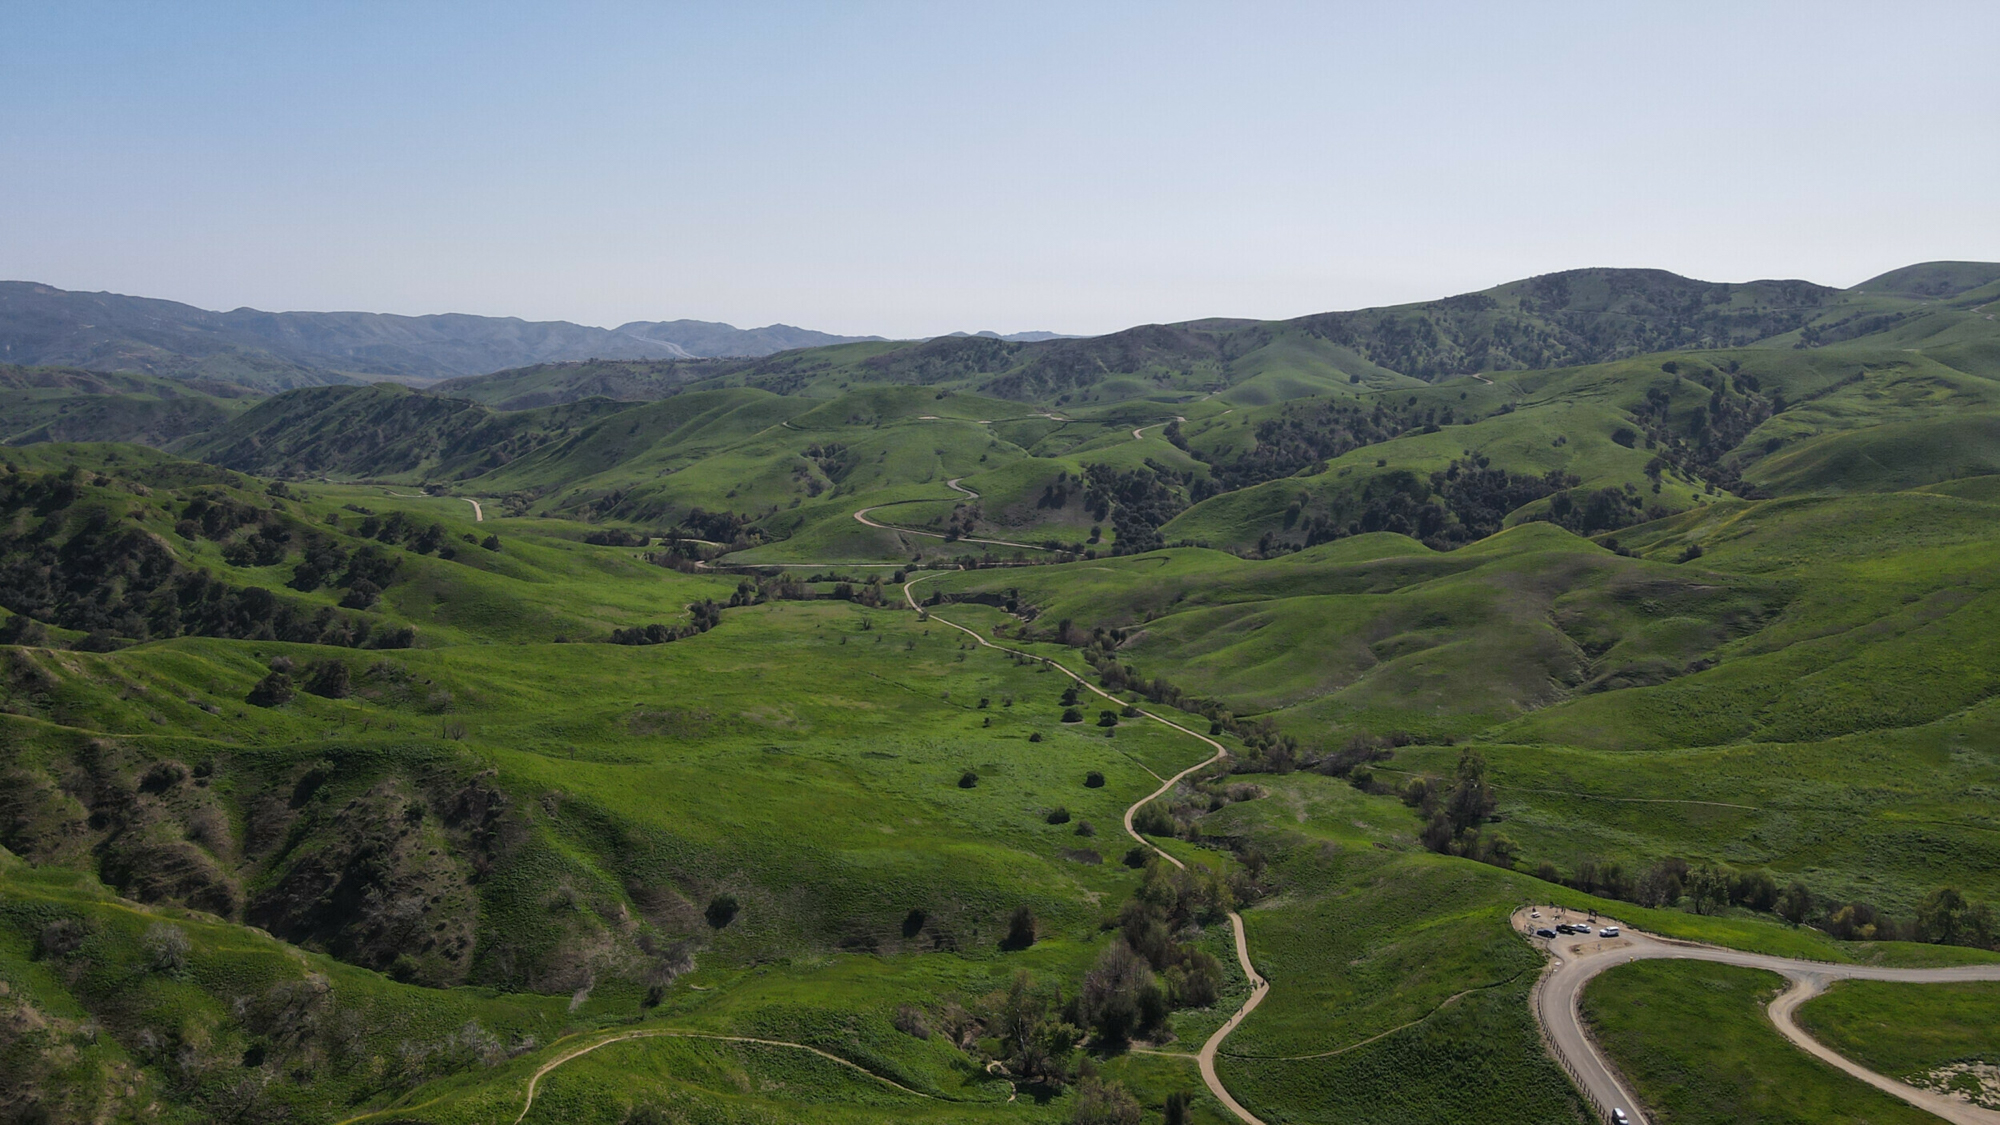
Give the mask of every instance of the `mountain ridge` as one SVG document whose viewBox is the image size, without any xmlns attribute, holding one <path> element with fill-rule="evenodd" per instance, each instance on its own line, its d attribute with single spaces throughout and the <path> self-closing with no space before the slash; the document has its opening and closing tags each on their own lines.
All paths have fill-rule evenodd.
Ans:
<svg viewBox="0 0 2000 1125">
<path fill-rule="evenodd" d="M 613 329 L 571 323 L 457 313 L 416 315 L 347 311 L 264 311 L 245 306 L 221 312 L 158 298 L 66 290 L 33 281 L 0 281 L 0 362 L 224 381 L 271 393 L 301 387 L 387 379 L 419 385 L 532 364 L 601 358 L 640 361 L 722 356 L 759 356 L 786 349 L 860 340 L 779 324 L 753 329 L 700 321 L 634 321 Z"/>
</svg>

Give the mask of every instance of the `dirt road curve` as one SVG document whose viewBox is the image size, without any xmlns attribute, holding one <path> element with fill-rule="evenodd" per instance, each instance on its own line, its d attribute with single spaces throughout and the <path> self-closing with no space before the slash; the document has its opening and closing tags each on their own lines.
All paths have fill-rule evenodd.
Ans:
<svg viewBox="0 0 2000 1125">
<path fill-rule="evenodd" d="M 1525 908 L 1514 915 L 1514 927 L 1552 956 L 1553 964 L 1534 988 L 1530 1004 L 1552 1048 L 1590 1096 L 1606 1110 L 1622 1107 L 1635 1125 L 1647 1121 L 1631 1091 L 1581 1026 L 1579 999 L 1588 981 L 1607 969 L 1642 959 L 1694 959 L 1770 971 L 1785 976 L 1793 986 L 1770 1005 L 1769 1013 L 1775 1025 L 1791 1041 L 1828 1064 L 1955 1125 L 2000 1125 L 2000 1113 L 1902 1083 L 1867 1069 L 1825 1047 L 1799 1027 L 1793 1018 L 1798 1006 L 1838 979 L 1862 979 L 1919 983 L 2000 980 L 2000 963 L 1919 969 L 1838 964 L 1790 959 L 1666 939 L 1626 929 L 1616 938 L 1566 934 L 1550 940 L 1530 936 L 1535 928 L 1550 928 L 1563 919 L 1547 907 L 1538 918 Z M 1583 919 L 1572 913 L 1566 919 L 1578 923 Z M 1599 928 L 1616 924 L 1600 918 Z"/>
<path fill-rule="evenodd" d="M 483 510 L 479 501 L 475 499 L 468 498 L 464 498 L 473 508 L 475 516 L 475 522 L 483 522 Z"/>
<path fill-rule="evenodd" d="M 1222 1042 L 1268 994 L 1268 982 L 1258 974 L 1250 959 L 1245 929 L 1240 914 L 1233 911 L 1228 914 L 1239 964 L 1252 989 L 1250 997 L 1203 1045 L 1196 1057 L 1204 1082 L 1219 1101 L 1246 1125 L 1266 1124 L 1236 1101 L 1220 1081 L 1213 1061 Z M 1218 741 L 1149 711 L 1138 708 L 1140 715 L 1201 741 L 1215 752 L 1208 758 L 1164 780 L 1156 790 L 1129 806 L 1123 816 L 1123 827 L 1132 838 L 1178 868 L 1186 865 L 1135 831 L 1134 818 L 1139 808 L 1168 792 L 1183 779 L 1227 756 L 1227 749 Z M 983 647 L 1016 653 L 1043 663 L 1107 700 L 1124 706 L 1124 702 L 1055 661 L 1032 653 L 993 644 L 974 630 L 932 614 L 931 619 L 967 635 Z M 919 608 L 912 589 L 916 583 L 949 572 L 939 572 L 910 580 L 904 587 L 905 599 L 912 608 Z"/>
<path fill-rule="evenodd" d="M 668 1030 L 630 1031 L 603 1038 L 557 1056 L 535 1071 L 528 1081 L 524 1106 L 513 1125 L 520 1125 L 532 1108 L 539 1081 L 552 1070 L 583 1055 L 617 1042 L 641 1038 L 690 1038 L 771 1046 L 805 1051 L 858 1072 L 882 1084 L 918 1097 L 935 1100 L 933 1096 L 901 1085 L 839 1056 L 803 1044 L 758 1038 Z"/>
<path fill-rule="evenodd" d="M 883 507 L 904 503 L 933 503 L 938 501 L 917 500 L 913 501 L 896 501 L 858 510 L 852 514 L 857 521 L 867 526 L 894 531 L 904 534 L 940 539 L 947 539 L 944 534 L 907 528 L 880 523 L 870 518 L 869 514 Z M 1047 549 L 1039 545 L 992 539 L 963 536 L 958 541 L 963 542 L 1005 546 L 1042 551 Z M 958 483 L 964 478 L 953 478 L 945 482 L 948 487 L 975 501 L 980 495 Z"/>
<path fill-rule="evenodd" d="M 1158 428 L 1167 424 L 1165 423 L 1158 423 L 1136 428 L 1132 431 L 1132 435 L 1135 440 L 1142 440 L 1142 433 L 1143 429 Z M 1174 421 L 1185 423 L 1187 418 L 1180 416 L 1176 416 Z"/>
</svg>

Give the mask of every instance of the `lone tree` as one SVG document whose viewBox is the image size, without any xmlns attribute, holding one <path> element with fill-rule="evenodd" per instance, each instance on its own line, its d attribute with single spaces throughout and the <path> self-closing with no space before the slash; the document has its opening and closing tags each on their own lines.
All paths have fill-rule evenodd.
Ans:
<svg viewBox="0 0 2000 1125">
<path fill-rule="evenodd" d="M 1010 918 L 1006 937 L 1002 947 L 1011 950 L 1025 949 L 1035 944 L 1037 920 L 1031 908 L 1023 903 L 1015 909 Z"/>
<path fill-rule="evenodd" d="M 1787 921 L 1795 925 L 1803 924 L 1813 911 L 1814 901 L 1809 889 L 1800 881 L 1792 881 L 1779 896 L 1776 906 L 1777 913 Z"/>
</svg>

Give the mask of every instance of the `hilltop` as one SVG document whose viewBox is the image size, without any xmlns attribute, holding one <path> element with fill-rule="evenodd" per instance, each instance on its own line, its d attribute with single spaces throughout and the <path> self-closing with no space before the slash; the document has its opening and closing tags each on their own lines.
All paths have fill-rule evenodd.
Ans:
<svg viewBox="0 0 2000 1125">
<path fill-rule="evenodd" d="M 1585 534 L 1608 533 L 1732 495 L 1744 498 L 1916 486 L 1989 471 L 2000 462 L 2000 333 L 1985 306 L 2000 293 L 2000 267 L 1950 263 L 1901 270 L 1847 292 L 1788 282 L 1716 287 L 1654 272 L 1581 271 L 1518 283 L 1471 298 L 1285 322 L 1210 322 L 1143 328 L 1096 339 L 1017 343 L 986 337 L 845 344 L 746 360 L 603 361 L 520 369 L 410 392 L 384 386 L 290 391 L 174 448 L 247 473 L 396 480 L 498 496 L 522 510 L 668 526 L 701 512 L 723 512 L 760 541 L 744 560 L 888 561 L 936 548 L 915 540 L 991 540 L 1078 553 L 1124 553 L 1177 542 L 1267 557 L 1378 529 L 1403 532 L 1442 550 L 1525 520 L 1547 520 Z M 1440 370 L 1493 363 L 1504 335 L 1514 357 L 1576 359 L 1570 366 Z M 1434 347 L 1395 360 L 1417 374 L 1381 366 L 1417 324 Z M 879 534 L 851 516 L 879 504 L 907 534 Z"/>
</svg>

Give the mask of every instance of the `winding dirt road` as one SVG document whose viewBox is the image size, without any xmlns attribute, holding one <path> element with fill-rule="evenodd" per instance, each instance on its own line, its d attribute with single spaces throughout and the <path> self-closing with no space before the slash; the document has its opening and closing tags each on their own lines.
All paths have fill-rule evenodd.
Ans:
<svg viewBox="0 0 2000 1125">
<path fill-rule="evenodd" d="M 1243 1005 L 1205 1041 L 1196 1057 L 1203 1080 L 1213 1095 L 1246 1125 L 1266 1125 L 1232 1096 L 1215 1073 L 1215 1057 L 1222 1042 L 1268 994 L 1269 983 L 1257 972 L 1250 959 L 1245 928 L 1240 914 L 1232 910 L 1228 915 L 1238 962 L 1253 991 Z M 1129 806 L 1123 815 L 1123 827 L 1132 838 L 1178 868 L 1185 868 L 1185 864 L 1138 833 L 1133 825 L 1137 810 L 1170 791 L 1183 779 L 1225 758 L 1229 752 L 1219 741 L 1140 707 L 1138 714 L 1201 741 L 1215 752 L 1208 758 L 1164 780 L 1156 790 Z M 1043 663 L 1108 701 L 1125 706 L 1124 702 L 1053 659 L 990 642 L 974 630 L 931 613 L 931 619 L 965 634 L 984 647 L 1009 652 Z M 937 572 L 912 579 L 903 586 L 906 600 L 913 609 L 921 609 L 913 595 L 914 584 L 952 572 Z"/>
<path fill-rule="evenodd" d="M 1793 1018 L 1798 1007 L 1836 980 L 1860 979 L 1917 983 L 1939 983 L 2000 980 L 2000 964 L 1965 965 L 1940 968 L 1892 968 L 1798 960 L 1685 942 L 1626 929 L 1616 938 L 1586 935 L 1563 935 L 1551 940 L 1532 936 L 1534 928 L 1552 928 L 1561 919 L 1552 908 L 1536 917 L 1525 907 L 1513 916 L 1514 927 L 1549 954 L 1553 962 L 1532 991 L 1531 1005 L 1553 1052 L 1606 1116 L 1611 1108 L 1623 1108 L 1634 1125 L 1647 1121 L 1632 1092 L 1582 1026 L 1579 1003 L 1585 984 L 1607 969 L 1643 959 L 1686 959 L 1707 961 L 1774 972 L 1787 978 L 1792 986 L 1769 1005 L 1769 1015 L 1780 1032 L 1815 1057 L 1895 1097 L 1957 1125 L 2000 1125 L 2000 1113 L 1902 1083 L 1861 1066 L 1813 1039 Z M 1617 924 L 1600 918 L 1598 928 Z M 1572 913 L 1566 920 L 1582 921 Z"/>
<path fill-rule="evenodd" d="M 869 513 L 896 504 L 919 503 L 935 503 L 935 500 L 911 500 L 907 501 L 895 501 L 858 510 L 853 513 L 854 519 L 867 526 L 907 534 L 944 540 L 948 537 L 941 533 L 930 532 L 881 523 L 869 518 Z M 1038 545 L 993 539 L 963 536 L 956 541 L 963 542 L 1005 546 L 1042 551 L 1047 549 Z M 945 482 L 948 488 L 976 501 L 980 494 L 959 484 L 963 478 L 951 478 Z"/>
<path fill-rule="evenodd" d="M 1169 423 L 1157 423 L 1136 428 L 1132 431 L 1132 435 L 1135 440 L 1141 440 L 1143 429 L 1159 428 Z M 1174 421 L 1184 423 L 1186 422 L 1186 418 L 1181 416 L 1176 416 Z"/>
</svg>

